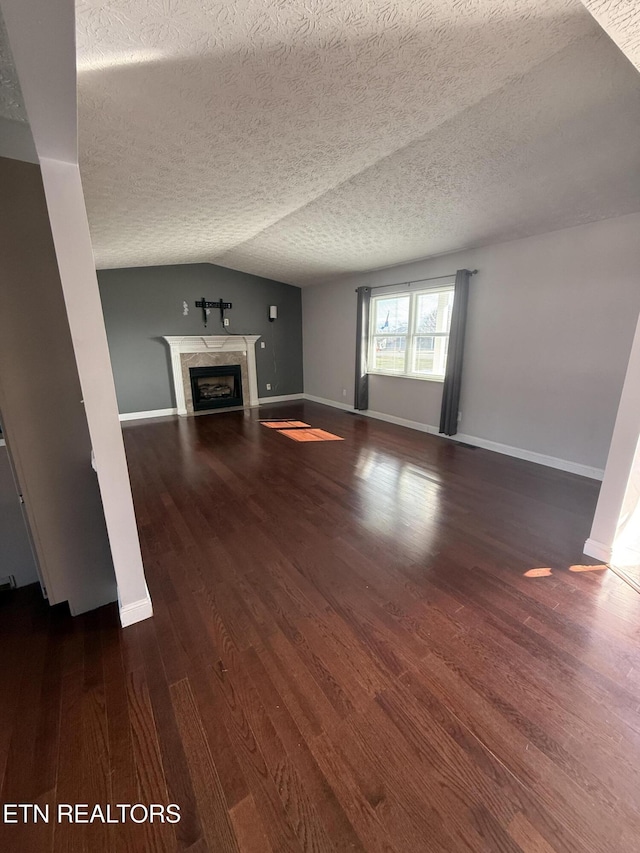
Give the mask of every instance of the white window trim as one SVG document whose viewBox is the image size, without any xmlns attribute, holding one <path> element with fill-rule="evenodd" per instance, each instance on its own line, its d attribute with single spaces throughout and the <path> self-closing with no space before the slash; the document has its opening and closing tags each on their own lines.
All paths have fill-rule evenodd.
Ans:
<svg viewBox="0 0 640 853">
<path fill-rule="evenodd" d="M 415 308 L 416 301 L 421 295 L 446 292 L 454 292 L 454 284 L 452 283 L 427 288 L 386 291 L 386 290 L 371 297 L 370 316 L 375 318 L 375 301 L 391 297 L 410 297 L 408 322 L 407 326 L 408 330 L 407 335 L 399 335 L 391 333 L 384 334 L 373 332 L 370 328 L 367 352 L 367 374 L 443 383 L 445 378 L 444 374 L 426 375 L 408 371 L 407 366 L 411 364 L 414 350 L 414 338 L 419 337 L 439 337 L 450 338 L 450 332 L 435 332 L 426 334 L 414 332 Z M 404 337 L 408 340 L 405 349 L 405 368 L 404 372 L 380 370 L 373 367 L 374 362 L 374 344 L 377 337 Z"/>
</svg>

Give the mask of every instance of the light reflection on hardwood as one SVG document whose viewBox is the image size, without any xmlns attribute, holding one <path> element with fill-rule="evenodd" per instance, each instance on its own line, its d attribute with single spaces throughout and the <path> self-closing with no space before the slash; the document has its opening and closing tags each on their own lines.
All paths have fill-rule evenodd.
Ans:
<svg viewBox="0 0 640 853">
<path fill-rule="evenodd" d="M 245 853 L 320 851 L 567 853 L 635 853 L 640 843 L 640 597 L 609 570 L 575 571 L 589 563 L 581 553 L 597 498 L 597 482 L 306 402 L 196 418 L 130 423 L 124 432 L 155 618 L 120 631 L 114 605 L 72 620 L 62 608 L 49 609 L 30 588 L 0 598 L 0 772 L 3 802 L 177 802 L 184 816 L 179 824 L 0 827 L 2 851 L 239 851 Z M 298 419 L 344 438 L 341 442 L 296 443 L 259 424 L 259 419 Z"/>
</svg>

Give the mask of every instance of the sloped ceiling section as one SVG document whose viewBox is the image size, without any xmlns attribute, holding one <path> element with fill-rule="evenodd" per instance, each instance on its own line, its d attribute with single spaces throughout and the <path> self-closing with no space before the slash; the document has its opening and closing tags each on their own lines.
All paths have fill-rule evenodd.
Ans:
<svg viewBox="0 0 640 853">
<path fill-rule="evenodd" d="M 0 8 L 0 156 L 35 163 L 39 162 L 27 115 L 25 105 L 8 36 L 7 28 Z"/>
<path fill-rule="evenodd" d="M 640 3 L 636 0 L 582 0 L 584 5 L 633 64 L 640 70 Z"/>
<path fill-rule="evenodd" d="M 390 0 L 234 0 L 80 0 L 77 8 L 81 168 L 98 266 L 110 267 L 208 261 L 301 285 L 340 275 L 640 210 L 640 142 L 634 128 L 640 115 L 640 78 L 578 0 L 413 0 L 409 3 Z"/>
<path fill-rule="evenodd" d="M 27 123 L 27 116 L 17 75 L 15 68 L 8 37 L 1 9 L 0 10 L 0 117 L 14 121 Z"/>
</svg>

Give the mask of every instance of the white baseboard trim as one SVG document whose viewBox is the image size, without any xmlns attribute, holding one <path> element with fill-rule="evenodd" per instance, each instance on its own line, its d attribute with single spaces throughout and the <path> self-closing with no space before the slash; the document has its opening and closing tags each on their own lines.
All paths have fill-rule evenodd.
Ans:
<svg viewBox="0 0 640 853">
<path fill-rule="evenodd" d="M 119 418 L 120 422 L 170 416 L 178 413 L 176 408 L 162 409 L 138 412 L 120 413 Z M 257 405 L 267 405 L 271 403 L 275 403 L 292 401 L 305 399 L 301 392 L 296 394 L 275 396 L 269 397 L 259 398 Z M 241 410 L 239 406 L 237 410 Z"/>
<path fill-rule="evenodd" d="M 609 568 L 625 582 L 630 586 L 637 592 L 640 593 L 640 585 L 636 579 L 625 571 L 625 569 L 620 567 L 616 565 L 610 565 Z"/>
<path fill-rule="evenodd" d="M 604 469 L 597 468 L 528 450 L 498 443 L 485 439 L 458 433 L 450 439 L 466 443 L 506 455 L 543 465 L 596 480 L 602 480 L 604 476 Z"/>
<path fill-rule="evenodd" d="M 357 414 L 380 420 L 437 436 L 441 438 L 457 441 L 517 458 L 601 481 L 604 475 L 604 470 L 532 451 L 503 444 L 479 437 L 458 433 L 454 436 L 445 436 L 440 434 L 437 427 L 373 410 L 358 410 Z M 346 411 L 355 412 L 352 405 L 303 393 L 259 398 L 258 405 L 301 400 L 306 400 Z M 177 414 L 177 408 L 119 414 L 120 421 L 126 421 L 164 417 Z"/>
<path fill-rule="evenodd" d="M 630 547 L 622 547 L 619 545 L 615 545 L 612 549 L 611 563 L 624 571 L 628 567 L 635 567 L 640 566 L 640 552 L 634 548 Z"/>
<path fill-rule="evenodd" d="M 414 421 L 385 413 L 379 412 L 372 410 L 367 410 L 363 411 L 358 411 L 358 413 L 372 418 L 377 419 L 397 425 L 434 435 L 439 435 L 438 429 L 434 426 Z M 449 438 L 448 436 L 438 436 L 443 438 Z M 457 434 L 454 438 L 458 440 Z"/>
<path fill-rule="evenodd" d="M 165 409 L 138 412 L 122 413 L 118 416 L 121 422 L 126 421 L 162 417 L 169 416 L 177 414 L 177 408 L 169 408 Z"/>
<path fill-rule="evenodd" d="M 357 414 L 377 419 L 437 436 L 441 438 L 464 443 L 513 457 L 598 480 L 603 480 L 604 470 L 532 451 L 503 444 L 482 438 L 460 433 L 453 436 L 447 436 L 440 434 L 437 427 L 388 414 L 370 410 L 358 410 Z M 357 411 L 351 406 L 338 402 L 305 394 L 305 399 L 347 411 Z"/>
<path fill-rule="evenodd" d="M 266 397 L 261 397 L 257 400 L 259 405 L 267 405 L 271 403 L 287 402 L 292 401 L 300 400 L 304 399 L 304 393 L 294 393 L 296 394 L 274 396 Z"/>
<path fill-rule="evenodd" d="M 153 609 L 150 596 L 147 589 L 146 597 L 123 606 L 119 600 L 119 609 L 121 625 L 124 628 L 144 620 L 153 616 Z"/>
<path fill-rule="evenodd" d="M 583 553 L 589 556 L 599 560 L 605 563 L 609 563 L 612 555 L 612 550 L 610 546 L 596 540 L 590 538 L 586 540 L 583 549 Z"/>
<path fill-rule="evenodd" d="M 351 405 L 311 395 L 305 393 L 302 395 L 303 399 L 336 408 L 345 411 L 354 411 L 354 407 Z"/>
</svg>

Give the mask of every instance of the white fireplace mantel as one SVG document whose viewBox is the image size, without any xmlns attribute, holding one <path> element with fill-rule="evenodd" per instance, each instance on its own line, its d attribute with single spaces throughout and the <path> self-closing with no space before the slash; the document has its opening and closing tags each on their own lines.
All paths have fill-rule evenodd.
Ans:
<svg viewBox="0 0 640 853">
<path fill-rule="evenodd" d="M 176 400 L 177 411 L 179 415 L 187 415 L 187 411 L 181 364 L 181 354 L 186 353 L 216 353 L 224 351 L 240 353 L 246 356 L 249 382 L 248 397 L 248 406 L 258 406 L 258 391 L 255 346 L 261 335 L 215 335 L 213 336 L 163 336 L 170 348 L 173 378 Z M 245 394 L 246 400 L 246 389 L 243 389 Z"/>
</svg>

